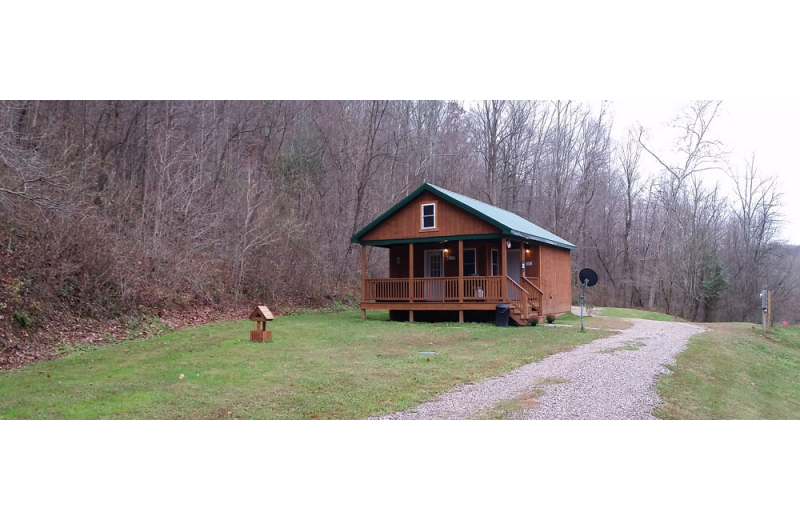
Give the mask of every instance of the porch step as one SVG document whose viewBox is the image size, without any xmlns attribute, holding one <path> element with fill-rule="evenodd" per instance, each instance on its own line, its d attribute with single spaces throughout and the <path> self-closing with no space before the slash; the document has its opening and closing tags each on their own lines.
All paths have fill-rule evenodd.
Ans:
<svg viewBox="0 0 800 520">
<path fill-rule="evenodd" d="M 529 325 L 531 320 L 535 318 L 539 319 L 539 315 L 536 309 L 533 309 L 528 313 L 527 317 L 523 317 L 522 312 L 518 308 L 511 306 L 511 311 L 509 315 L 512 320 L 517 324 L 521 326 L 525 326 Z"/>
</svg>

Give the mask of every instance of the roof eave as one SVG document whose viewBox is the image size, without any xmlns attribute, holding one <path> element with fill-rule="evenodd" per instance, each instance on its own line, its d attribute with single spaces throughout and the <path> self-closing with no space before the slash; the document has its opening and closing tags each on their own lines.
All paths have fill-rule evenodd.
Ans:
<svg viewBox="0 0 800 520">
<path fill-rule="evenodd" d="M 565 241 L 563 242 L 559 242 L 541 237 L 524 233 L 516 230 L 512 230 L 507 234 L 521 238 L 524 238 L 566 249 L 573 250 L 578 249 L 575 245 Z"/>
</svg>

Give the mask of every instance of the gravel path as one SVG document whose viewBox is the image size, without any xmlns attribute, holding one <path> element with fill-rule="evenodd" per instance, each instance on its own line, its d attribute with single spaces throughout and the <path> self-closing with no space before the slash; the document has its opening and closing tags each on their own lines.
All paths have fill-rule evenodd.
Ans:
<svg viewBox="0 0 800 520">
<path fill-rule="evenodd" d="M 463 386 L 453 391 L 440 395 L 438 399 L 418 405 L 415 409 L 391 414 L 376 419 L 462 419 L 499 416 L 517 419 L 655 419 L 651 412 L 660 402 L 655 390 L 656 378 L 670 371 L 664 365 L 673 364 L 675 355 L 685 349 L 689 338 L 706 330 L 700 326 L 684 323 L 630 319 L 634 326 L 610 338 L 596 340 L 567 352 L 556 354 L 503 375 Z"/>
</svg>

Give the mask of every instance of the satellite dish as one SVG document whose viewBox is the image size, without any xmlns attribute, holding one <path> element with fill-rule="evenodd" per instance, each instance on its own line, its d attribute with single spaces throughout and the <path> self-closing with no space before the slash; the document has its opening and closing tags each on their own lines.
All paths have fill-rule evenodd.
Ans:
<svg viewBox="0 0 800 520">
<path fill-rule="evenodd" d="M 594 286 L 598 281 L 598 275 L 591 268 L 585 268 L 580 271 L 579 276 L 579 281 L 582 285 L 588 278 L 587 286 L 590 287 Z"/>
</svg>

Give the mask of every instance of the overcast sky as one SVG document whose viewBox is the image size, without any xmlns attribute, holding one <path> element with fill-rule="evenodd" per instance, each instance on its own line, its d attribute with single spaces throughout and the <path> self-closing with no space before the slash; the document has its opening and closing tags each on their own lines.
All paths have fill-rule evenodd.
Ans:
<svg viewBox="0 0 800 520">
<path fill-rule="evenodd" d="M 800 202 L 796 201 L 800 189 L 800 180 L 795 153 L 798 135 L 796 127 L 800 118 L 800 101 L 724 101 L 718 119 L 712 124 L 712 135 L 726 146 L 730 153 L 728 160 L 731 165 L 742 171 L 746 162 L 755 152 L 756 164 L 759 172 L 765 175 L 776 175 L 779 179 L 780 190 L 783 194 L 782 211 L 784 222 L 781 237 L 791 243 L 800 244 Z M 610 110 L 614 116 L 613 136 L 619 140 L 624 139 L 627 129 L 638 122 L 650 131 L 648 143 L 652 143 L 658 152 L 667 153 L 674 143 L 670 142 L 673 134 L 668 125 L 690 101 L 626 101 L 618 100 L 609 102 Z M 730 196 L 730 182 L 723 173 L 708 173 L 709 182 L 719 181 L 725 195 Z M 643 161 L 643 165 L 653 169 L 659 168 L 657 164 Z M 600 102 L 595 101 L 593 105 L 599 108 Z"/>
</svg>

